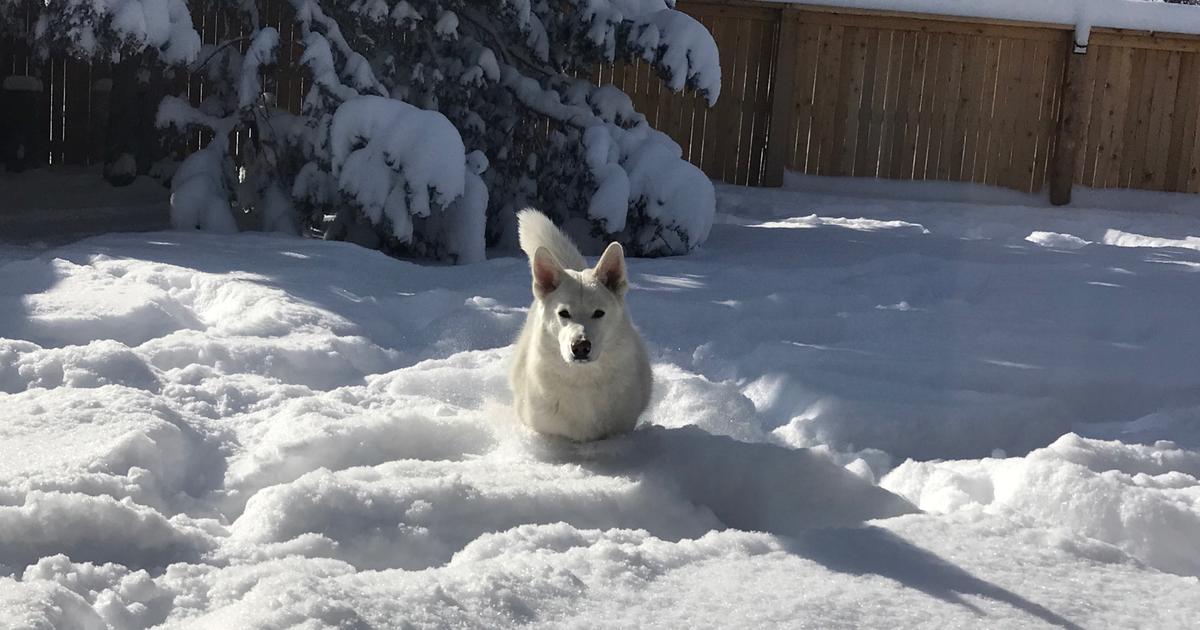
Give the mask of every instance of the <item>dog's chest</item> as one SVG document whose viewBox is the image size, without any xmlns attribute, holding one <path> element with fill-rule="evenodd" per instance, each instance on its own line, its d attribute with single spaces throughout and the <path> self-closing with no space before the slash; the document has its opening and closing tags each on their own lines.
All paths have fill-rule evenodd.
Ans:
<svg viewBox="0 0 1200 630">
<path fill-rule="evenodd" d="M 624 365 L 604 369 L 590 370 L 585 374 L 578 374 L 567 377 L 560 373 L 543 373 L 538 392 L 534 393 L 531 401 L 536 410 L 530 419 L 538 430 L 565 435 L 577 439 L 591 439 L 630 429 L 636 421 L 640 410 L 630 377 L 634 374 Z"/>
</svg>

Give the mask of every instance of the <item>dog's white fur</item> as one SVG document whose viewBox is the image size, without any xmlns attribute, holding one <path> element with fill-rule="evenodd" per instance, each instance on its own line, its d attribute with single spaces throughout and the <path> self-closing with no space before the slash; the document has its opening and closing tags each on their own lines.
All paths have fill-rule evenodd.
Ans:
<svg viewBox="0 0 1200 630">
<path fill-rule="evenodd" d="M 518 341 L 515 361 L 510 376 L 517 414 L 522 422 L 537 432 L 579 441 L 595 440 L 632 430 L 649 402 L 652 383 L 651 371 L 644 345 L 629 316 L 624 299 L 627 287 L 626 266 L 621 245 L 611 242 L 594 268 L 589 268 L 576 246 L 542 213 L 529 209 L 518 212 L 520 246 L 531 262 L 534 299 Z"/>
</svg>

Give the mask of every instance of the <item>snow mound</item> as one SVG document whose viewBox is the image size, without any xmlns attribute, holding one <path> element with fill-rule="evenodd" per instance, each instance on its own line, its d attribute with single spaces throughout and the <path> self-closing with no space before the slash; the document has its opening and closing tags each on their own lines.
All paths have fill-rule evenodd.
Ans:
<svg viewBox="0 0 1200 630">
<path fill-rule="evenodd" d="M 193 424 L 197 421 L 171 408 L 169 401 L 144 391 L 113 385 L 93 389 L 57 388 L 50 390 L 35 389 L 5 397 L 6 421 L 0 432 L 0 487 L 5 494 L 43 489 L 118 495 L 159 506 L 186 500 L 186 496 L 202 494 L 221 483 L 209 471 L 224 463 L 215 438 Z"/>
<path fill-rule="evenodd" d="M 1105 231 L 1103 239 L 1104 244 L 1122 247 L 1153 248 L 1180 248 L 1200 251 L 1200 237 L 1188 236 L 1182 239 L 1176 239 L 1150 236 L 1113 229 Z"/>
<path fill-rule="evenodd" d="M 7 566 L 25 566 L 49 555 L 63 553 L 80 560 L 118 561 L 128 566 L 162 568 L 174 562 L 197 562 L 204 552 L 216 546 L 212 532 L 208 531 L 216 523 L 199 521 L 180 514 L 168 519 L 152 508 L 136 504 L 129 498 L 118 500 L 110 496 L 94 496 L 78 493 L 32 491 L 26 494 L 23 505 L 0 505 L 0 557 Z"/>
<path fill-rule="evenodd" d="M 1075 532 L 1115 547 L 1155 568 L 1185 575 L 1200 575 L 1200 543 L 1195 534 L 1200 528 L 1200 452 L 1184 450 L 1167 441 L 1148 446 L 1088 439 L 1068 433 L 1047 447 L 1018 458 L 925 462 L 906 461 L 882 479 L 881 485 L 910 499 L 923 510 L 940 513 L 978 509 L 1019 515 L 1049 527 Z"/>
<path fill-rule="evenodd" d="M 450 417 L 430 417 L 415 413 L 365 413 L 349 410 L 346 405 L 315 405 L 311 399 L 285 405 L 275 410 L 255 428 L 259 443 L 233 459 L 225 482 L 233 495 L 249 496 L 266 487 L 293 481 L 310 472 L 320 470 L 340 470 L 357 466 L 380 464 L 399 459 L 458 460 L 489 451 L 495 441 L 490 431 L 475 420 Z"/>
<path fill-rule="evenodd" d="M 1045 247 L 1072 250 L 1076 250 L 1091 244 L 1091 242 L 1072 235 L 1041 231 L 1036 231 L 1027 236 L 1026 240 Z"/>
<path fill-rule="evenodd" d="M 925 235 L 930 232 L 923 225 L 904 221 L 882 221 L 859 217 L 859 218 L 819 217 L 814 214 L 803 217 L 793 217 L 777 221 L 770 221 L 754 224 L 754 227 L 767 228 L 815 228 L 825 226 L 833 226 L 862 231 L 871 231 L 895 229 L 901 229 L 914 230 Z"/>
<path fill-rule="evenodd" d="M 46 581 L 18 581 L 8 577 L 0 577 L 0 616 L 8 627 L 35 630 L 56 630 L 64 628 L 77 628 L 81 630 L 108 630 L 108 626 L 87 601 L 60 585 Z"/>
</svg>

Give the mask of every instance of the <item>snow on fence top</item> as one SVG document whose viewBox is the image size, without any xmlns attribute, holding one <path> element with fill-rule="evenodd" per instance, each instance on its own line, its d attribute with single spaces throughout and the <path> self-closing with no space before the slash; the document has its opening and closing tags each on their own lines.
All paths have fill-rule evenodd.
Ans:
<svg viewBox="0 0 1200 630">
<path fill-rule="evenodd" d="M 769 3 L 786 4 L 798 4 L 853 9 L 916 13 L 971 18 L 995 19 L 1075 26 L 1077 43 L 1086 45 L 1090 29 L 1094 27 L 1125 29 L 1200 35 L 1200 7 L 1149 0 L 876 0 L 762 0 Z"/>
</svg>

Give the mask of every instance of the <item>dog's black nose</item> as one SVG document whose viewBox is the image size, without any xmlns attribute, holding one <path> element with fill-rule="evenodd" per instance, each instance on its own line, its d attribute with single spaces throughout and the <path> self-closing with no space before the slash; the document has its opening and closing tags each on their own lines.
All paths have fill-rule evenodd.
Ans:
<svg viewBox="0 0 1200 630">
<path fill-rule="evenodd" d="M 591 347 L 591 342 L 585 339 L 581 339 L 572 343 L 571 348 L 572 353 L 575 359 L 580 360 L 587 359 L 590 353 Z"/>
</svg>

